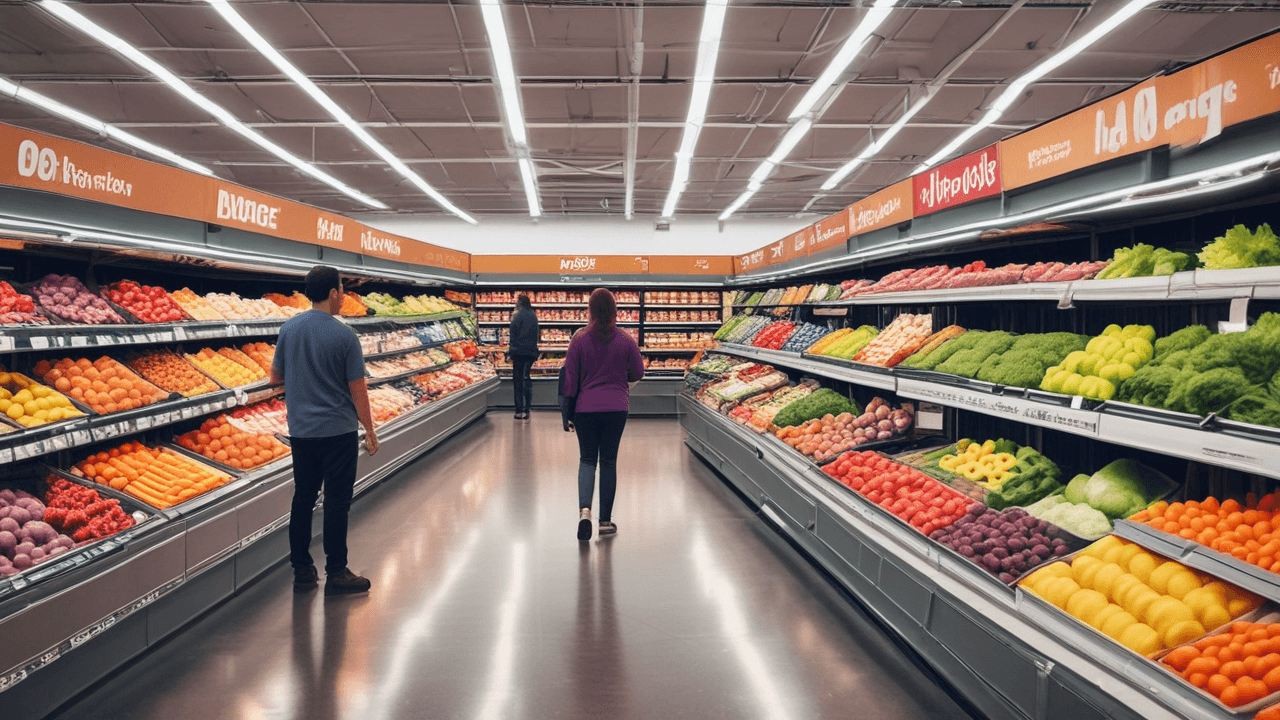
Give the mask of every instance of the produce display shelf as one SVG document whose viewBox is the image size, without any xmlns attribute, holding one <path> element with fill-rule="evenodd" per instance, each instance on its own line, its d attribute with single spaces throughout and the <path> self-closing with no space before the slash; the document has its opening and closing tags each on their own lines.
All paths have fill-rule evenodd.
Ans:
<svg viewBox="0 0 1280 720">
<path fill-rule="evenodd" d="M 694 353 L 714 349 L 707 347 L 690 348 L 686 347 L 654 347 L 642 346 L 639 350 L 643 353 L 655 353 L 659 354 L 666 353 Z"/>
<path fill-rule="evenodd" d="M 728 354 L 792 368 L 831 379 L 841 380 L 868 387 L 893 391 L 897 390 L 897 379 L 892 375 L 864 370 L 817 360 L 811 357 L 794 352 L 767 349 L 735 344 L 723 343 L 715 350 Z"/>
<path fill-rule="evenodd" d="M 397 350 L 382 351 L 378 353 L 364 355 L 364 360 L 366 361 L 382 359 L 441 346 L 454 342 L 458 342 L 471 338 L 456 338 L 435 341 Z"/>
<path fill-rule="evenodd" d="M 129 411 L 104 416 L 94 415 L 0 435 L 0 464 L 22 461 L 55 452 L 77 448 L 233 408 L 250 402 L 247 393 L 233 390 L 221 390 L 190 398 L 162 401 Z"/>
<path fill-rule="evenodd" d="M 268 336 L 277 334 L 284 320 L 265 321 L 195 322 L 176 324 L 136 325 L 86 325 L 0 326 L 0 352 L 21 352 L 71 348 L 94 348 L 181 342 L 196 340 Z"/>
<path fill-rule="evenodd" d="M 169 636 L 270 569 L 287 556 L 286 528 L 292 491 L 291 464 L 284 458 L 247 474 L 233 483 L 234 490 L 196 508 L 184 502 L 187 511 L 181 521 L 160 517 L 138 527 L 86 547 L 80 560 L 35 584 L 25 572 L 26 584 L 0 599 L 0 632 L 8 640 L 0 648 L 0 690 L 9 720 L 26 720 L 42 717 L 142 651 Z M 489 378 L 421 406 L 380 429 L 381 449 L 375 457 L 360 450 L 356 497 L 486 412 L 485 396 L 499 386 L 496 378 Z M 313 532 L 320 533 L 320 522 L 315 522 Z M 58 662 L 73 655 L 75 662 Z"/>
<path fill-rule="evenodd" d="M 883 517 L 869 502 L 826 477 L 815 465 L 784 458 L 794 450 L 768 441 L 682 394 L 682 421 L 689 433 L 688 446 L 715 467 L 772 521 L 852 592 L 868 608 L 909 643 L 988 717 L 1081 720 L 1085 718 L 1222 718 L 1209 699 L 1176 677 L 1103 637 L 1089 638 L 1064 623 L 1080 624 L 1055 609 L 1056 617 L 1037 614 L 1021 593 L 990 582 L 974 564 L 940 548 L 918 532 Z"/>
<path fill-rule="evenodd" d="M 437 371 L 453 365 L 455 361 L 452 360 L 445 363 L 421 368 L 403 372 L 395 375 L 380 378 L 369 376 L 367 379 L 369 385 L 374 386 L 391 383 L 425 373 Z"/>
<path fill-rule="evenodd" d="M 419 323 L 441 321 L 460 318 L 470 315 L 470 311 L 462 310 L 457 310 L 425 315 L 376 315 L 360 317 L 345 316 L 341 318 L 345 323 L 352 325 L 361 325 L 374 323 L 387 322 L 399 324 L 415 324 Z"/>
<path fill-rule="evenodd" d="M 585 320 L 574 321 L 564 320 L 538 320 L 539 326 L 556 326 L 581 327 L 587 325 Z M 504 327 L 510 324 L 508 321 L 479 321 L 478 325 L 484 327 Z M 618 321 L 615 325 L 622 326 L 639 326 L 641 321 Z M 648 325 L 654 325 L 651 323 L 645 323 Z M 714 325 L 721 325 L 718 322 Z"/>
<path fill-rule="evenodd" d="M 693 309 L 713 309 L 718 310 L 723 307 L 717 304 L 647 304 L 644 306 L 646 310 L 670 310 Z"/>
<path fill-rule="evenodd" d="M 674 322 L 665 322 L 645 322 L 645 327 L 650 328 L 697 327 L 720 327 L 723 323 L 720 321 L 696 321 Z"/>
<path fill-rule="evenodd" d="M 1126 520 L 1117 520 L 1114 524 L 1117 536 L 1141 545 L 1149 550 L 1229 582 L 1275 602 L 1280 602 L 1280 575 L 1182 537 L 1157 530 L 1147 525 Z"/>
</svg>

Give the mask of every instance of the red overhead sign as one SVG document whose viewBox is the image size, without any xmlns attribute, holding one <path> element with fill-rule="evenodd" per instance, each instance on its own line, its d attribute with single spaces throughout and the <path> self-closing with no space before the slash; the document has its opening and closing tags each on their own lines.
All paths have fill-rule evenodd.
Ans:
<svg viewBox="0 0 1280 720">
<path fill-rule="evenodd" d="M 999 154 L 996 144 L 956 159 L 912 178 L 914 194 L 915 216 L 921 216 L 981 199 L 998 195 L 1002 192 Z"/>
</svg>

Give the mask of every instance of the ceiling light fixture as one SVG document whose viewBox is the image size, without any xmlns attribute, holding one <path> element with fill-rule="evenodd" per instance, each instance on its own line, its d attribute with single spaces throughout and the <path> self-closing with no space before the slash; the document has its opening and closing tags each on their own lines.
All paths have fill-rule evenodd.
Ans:
<svg viewBox="0 0 1280 720">
<path fill-rule="evenodd" d="M 171 72 L 130 44 L 93 22 L 76 10 L 57 0 L 42 0 L 42 6 L 56 16 L 82 32 L 109 47 L 154 75 L 190 102 L 212 115 L 226 126 L 258 146 L 307 175 L 370 207 L 378 209 L 388 209 L 386 205 L 358 191 L 310 164 L 303 161 L 236 119 L 225 109 L 197 92 Z"/>
<path fill-rule="evenodd" d="M 947 159 L 978 133 L 996 122 L 1030 85 L 1060 67 L 1157 0 L 1130 0 L 1124 6 L 1072 43 L 1045 59 L 1009 84 L 991 105 L 980 121 L 966 130 L 915 169 L 915 174 L 922 172 Z"/>
<path fill-rule="evenodd" d="M 876 0 L 837 54 L 814 82 L 789 115 L 789 119 L 793 124 L 772 154 L 753 173 L 746 189 L 718 218 L 722 221 L 727 220 L 751 198 L 811 128 L 816 115 L 814 109 L 847 70 L 879 27 L 893 10 L 896 0 Z"/>
<path fill-rule="evenodd" d="M 6 95 L 59 116 L 92 131 L 106 136 L 188 170 L 202 174 L 212 176 L 213 172 L 208 168 L 185 158 L 130 133 L 113 126 L 46 96 L 0 77 L 0 95 Z"/>
<path fill-rule="evenodd" d="M 671 185 L 661 213 L 664 219 L 673 217 L 680 196 L 687 186 L 695 149 L 705 118 L 713 83 L 728 0 L 707 0 L 699 40 L 691 98 L 679 148 L 675 155 L 676 164 Z"/>
<path fill-rule="evenodd" d="M 851 173 L 867 160 L 881 151 L 923 108 L 932 98 L 935 93 L 934 89 L 929 88 L 924 96 L 920 98 L 906 110 L 904 114 L 879 137 L 853 159 L 840 168 L 834 173 L 822 184 L 821 189 L 825 191 L 833 190 Z"/>
<path fill-rule="evenodd" d="M 367 147 L 403 177 L 449 212 L 472 224 L 477 224 L 476 219 L 460 209 L 392 153 L 342 109 L 308 77 L 301 72 L 269 43 L 246 21 L 233 9 L 227 0 L 207 0 L 220 15 L 255 48 Z"/>
<path fill-rule="evenodd" d="M 519 84 L 514 69 L 509 39 L 502 14 L 503 6 L 500 0 L 479 0 L 480 7 L 490 46 L 495 72 L 495 77 L 519 167 L 531 217 L 542 216 L 534 169 L 528 145 L 528 136 L 522 109 Z"/>
</svg>

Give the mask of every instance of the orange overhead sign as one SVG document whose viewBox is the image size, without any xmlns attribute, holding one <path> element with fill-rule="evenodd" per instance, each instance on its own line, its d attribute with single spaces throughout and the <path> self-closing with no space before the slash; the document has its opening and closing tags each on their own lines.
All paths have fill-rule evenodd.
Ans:
<svg viewBox="0 0 1280 720">
<path fill-rule="evenodd" d="M 914 217 L 913 188 L 912 179 L 908 178 L 873 194 L 847 208 L 847 224 L 850 236 L 855 236 L 908 221 Z"/>
<path fill-rule="evenodd" d="M 514 255 L 473 255 L 471 259 L 471 271 L 478 274 L 535 274 L 568 276 L 646 274 L 649 270 L 649 258 L 645 256 L 597 255 Z"/>
<path fill-rule="evenodd" d="M 1112 159 L 1166 145 L 1189 146 L 1215 139 L 1227 127 L 1280 111 L 1280 34 L 1276 34 L 1170 75 L 1153 78 L 1112 96 L 1000 143 L 1005 187 L 1011 189 L 1025 186 Z"/>
<path fill-rule="evenodd" d="M 1001 195 L 1003 185 L 997 145 L 991 145 L 983 149 L 955 159 L 912 177 L 914 213 L 921 216 L 981 199 Z"/>
<path fill-rule="evenodd" d="M 811 254 L 838 247 L 844 247 L 851 234 L 849 227 L 847 210 L 843 210 L 816 222 L 811 229 L 812 234 L 810 239 L 808 252 Z"/>
<path fill-rule="evenodd" d="M 661 275 L 712 275 L 727 276 L 733 274 L 733 259 L 727 256 L 649 256 L 648 274 Z"/>
<path fill-rule="evenodd" d="M 199 219 L 203 216 L 202 200 L 208 177 L 80 143 L 11 126 L 0 124 L 0 184 L 43 191 L 162 215 Z"/>
</svg>

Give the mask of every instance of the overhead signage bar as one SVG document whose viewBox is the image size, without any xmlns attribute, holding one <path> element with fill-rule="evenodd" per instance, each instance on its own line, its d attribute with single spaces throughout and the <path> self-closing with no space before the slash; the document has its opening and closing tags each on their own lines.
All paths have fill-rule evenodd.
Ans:
<svg viewBox="0 0 1280 720">
<path fill-rule="evenodd" d="M 979 151 L 966 155 L 934 168 L 912 178 L 915 210 L 915 216 L 919 217 L 981 199 L 1000 195 L 1003 189 L 1000 168 L 998 145 L 992 145 Z"/>
</svg>

